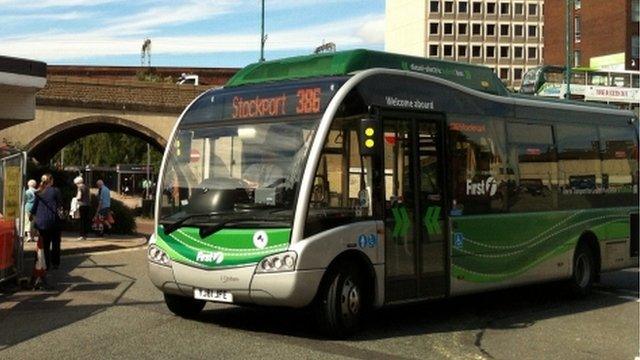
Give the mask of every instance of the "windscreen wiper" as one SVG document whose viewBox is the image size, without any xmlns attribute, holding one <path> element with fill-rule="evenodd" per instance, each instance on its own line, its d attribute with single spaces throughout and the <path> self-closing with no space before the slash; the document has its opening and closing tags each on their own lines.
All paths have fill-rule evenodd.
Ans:
<svg viewBox="0 0 640 360">
<path fill-rule="evenodd" d="M 168 235 L 169 234 L 181 227 L 187 220 L 200 217 L 207 217 L 215 215 L 217 215 L 218 214 L 214 212 L 210 212 L 208 213 L 201 213 L 188 215 L 176 221 L 175 222 L 164 226 L 164 233 Z"/>
</svg>

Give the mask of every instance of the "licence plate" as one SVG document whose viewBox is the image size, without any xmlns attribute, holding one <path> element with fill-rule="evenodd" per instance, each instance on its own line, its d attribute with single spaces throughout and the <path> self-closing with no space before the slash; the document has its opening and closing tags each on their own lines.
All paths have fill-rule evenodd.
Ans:
<svg viewBox="0 0 640 360">
<path fill-rule="evenodd" d="M 194 298 L 197 299 L 209 301 L 219 302 L 232 303 L 233 301 L 233 295 L 228 291 L 224 290 L 202 289 L 194 289 Z"/>
</svg>

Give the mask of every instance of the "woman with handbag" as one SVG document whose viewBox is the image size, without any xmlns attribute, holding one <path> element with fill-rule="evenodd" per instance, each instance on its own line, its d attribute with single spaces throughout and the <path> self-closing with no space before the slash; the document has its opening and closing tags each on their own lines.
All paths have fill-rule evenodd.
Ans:
<svg viewBox="0 0 640 360">
<path fill-rule="evenodd" d="M 43 242 L 45 256 L 46 268 L 51 268 L 56 269 L 60 266 L 61 221 L 62 221 L 60 213 L 62 209 L 62 198 L 60 190 L 54 186 L 53 178 L 51 174 L 44 174 L 41 179 L 41 183 L 39 188 L 35 194 L 35 200 L 32 208 L 31 213 L 35 220 L 34 226 L 39 232 Z"/>
</svg>

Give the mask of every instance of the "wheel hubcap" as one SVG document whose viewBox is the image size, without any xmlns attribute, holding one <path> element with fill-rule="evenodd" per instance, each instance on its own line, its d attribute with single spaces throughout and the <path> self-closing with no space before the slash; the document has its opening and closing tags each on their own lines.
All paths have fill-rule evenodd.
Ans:
<svg viewBox="0 0 640 360">
<path fill-rule="evenodd" d="M 586 255 L 581 253 L 576 260 L 576 267 L 575 272 L 576 276 L 576 280 L 579 287 L 583 288 L 587 286 L 590 280 L 590 265 Z"/>
<path fill-rule="evenodd" d="M 360 291 L 357 285 L 349 278 L 344 283 L 341 294 L 341 311 L 344 318 L 348 321 L 352 320 L 358 315 L 360 308 Z"/>
</svg>

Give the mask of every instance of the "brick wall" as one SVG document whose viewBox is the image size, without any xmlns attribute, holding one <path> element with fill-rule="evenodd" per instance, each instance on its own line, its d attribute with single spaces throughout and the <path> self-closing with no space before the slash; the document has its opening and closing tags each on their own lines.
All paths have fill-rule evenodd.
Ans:
<svg viewBox="0 0 640 360">
<path fill-rule="evenodd" d="M 638 34 L 638 22 L 631 23 L 631 0 L 582 0 L 580 10 L 575 10 L 573 15 L 581 17 L 581 41 L 573 44 L 574 50 L 581 50 L 581 59 L 580 66 L 589 66 L 589 58 L 623 52 L 626 52 L 626 68 L 630 70 L 631 36 Z M 565 18 L 566 0 L 545 0 L 544 51 L 545 64 L 561 65 L 565 64 Z"/>
</svg>

